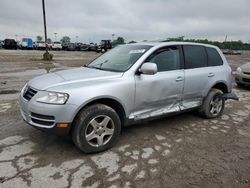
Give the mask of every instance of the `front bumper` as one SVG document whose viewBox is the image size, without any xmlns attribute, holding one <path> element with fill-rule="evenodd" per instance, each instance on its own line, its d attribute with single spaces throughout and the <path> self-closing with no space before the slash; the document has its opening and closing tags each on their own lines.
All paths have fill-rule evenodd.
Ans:
<svg viewBox="0 0 250 188">
<path fill-rule="evenodd" d="M 23 92 L 21 92 L 20 96 L 18 102 L 19 100 L 20 109 L 22 117 L 24 120 L 26 122 L 30 125 L 38 129 L 48 132 L 59 135 L 65 135 L 69 134 L 71 124 L 75 115 L 77 110 L 77 106 L 72 104 L 56 105 L 42 103 L 36 102 L 35 97 L 35 96 L 28 101 L 23 96 Z M 59 128 L 57 127 L 58 123 L 65 123 L 69 125 L 65 128 Z"/>
<path fill-rule="evenodd" d="M 236 71 L 235 76 L 235 82 L 238 83 L 250 86 L 250 74 L 238 73 Z"/>
</svg>

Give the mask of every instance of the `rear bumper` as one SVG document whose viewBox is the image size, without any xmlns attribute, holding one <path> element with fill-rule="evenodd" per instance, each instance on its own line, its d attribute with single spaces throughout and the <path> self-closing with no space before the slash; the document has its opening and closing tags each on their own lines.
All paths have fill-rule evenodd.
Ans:
<svg viewBox="0 0 250 188">
<path fill-rule="evenodd" d="M 223 98 L 226 100 L 230 99 L 233 100 L 239 100 L 238 96 L 234 93 L 226 93 L 222 95 L 222 99 Z"/>
</svg>

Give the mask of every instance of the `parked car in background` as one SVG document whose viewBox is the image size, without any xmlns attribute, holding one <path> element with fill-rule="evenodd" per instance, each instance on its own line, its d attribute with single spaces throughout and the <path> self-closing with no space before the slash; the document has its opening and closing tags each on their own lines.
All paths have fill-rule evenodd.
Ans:
<svg viewBox="0 0 250 188">
<path fill-rule="evenodd" d="M 52 40 L 48 40 L 47 46 L 48 44 L 48 49 L 52 50 L 53 43 Z"/>
<path fill-rule="evenodd" d="M 3 42 L 3 48 L 8 49 L 17 49 L 17 42 L 13 39 L 5 39 Z"/>
<path fill-rule="evenodd" d="M 52 50 L 62 50 L 62 46 L 61 42 L 53 42 L 52 45 Z"/>
<path fill-rule="evenodd" d="M 111 40 L 101 40 L 100 44 L 97 49 L 97 52 L 103 52 L 103 53 L 110 49 L 112 49 L 112 47 Z"/>
<path fill-rule="evenodd" d="M 33 40 L 30 38 L 23 38 L 21 42 L 21 49 L 33 49 L 34 48 L 33 44 Z"/>
<path fill-rule="evenodd" d="M 225 50 L 222 50 L 223 54 L 228 55 L 241 55 L 241 51 L 231 50 L 227 49 L 223 49 Z"/>
<path fill-rule="evenodd" d="M 94 43 L 90 43 L 89 46 L 88 51 L 95 51 L 96 53 L 98 46 L 95 42 L 95 45 Z"/>
<path fill-rule="evenodd" d="M 36 49 L 37 49 L 37 45 L 36 42 L 33 41 L 33 48 Z"/>
<path fill-rule="evenodd" d="M 62 46 L 62 50 L 69 51 L 75 51 L 76 50 L 76 46 L 75 43 L 63 43 Z"/>
<path fill-rule="evenodd" d="M 69 51 L 75 51 L 76 49 L 75 43 L 68 43 L 67 48 L 66 50 Z"/>
<path fill-rule="evenodd" d="M 36 49 L 39 50 L 44 50 L 45 48 L 45 42 L 43 41 L 37 41 L 36 44 Z"/>
<path fill-rule="evenodd" d="M 112 147 L 117 140 L 121 131 L 121 127 L 145 120 L 157 119 L 169 115 L 184 112 L 188 110 L 197 110 L 204 118 L 216 118 L 222 115 L 226 98 L 238 99 L 232 92 L 232 80 L 231 69 L 221 51 L 215 46 L 203 44 L 178 42 L 167 42 L 165 43 L 139 43 L 128 45 L 122 45 L 115 48 L 100 56 L 85 67 L 51 73 L 34 78 L 25 85 L 20 94 L 19 101 L 22 116 L 25 121 L 36 128 L 62 135 L 71 135 L 76 146 L 82 151 L 86 153 L 94 153 L 103 151 Z"/>
<path fill-rule="evenodd" d="M 21 49 L 21 41 L 16 41 L 17 45 L 17 49 Z"/>
<path fill-rule="evenodd" d="M 68 47 L 68 44 L 70 43 L 62 43 L 62 50 L 66 51 Z"/>
<path fill-rule="evenodd" d="M 1 39 L 0 41 L 0 49 L 2 49 L 4 44 L 4 43 Z"/>
<path fill-rule="evenodd" d="M 250 86 L 250 62 L 248 62 L 241 66 L 236 69 L 236 72 L 234 72 L 235 76 L 235 80 L 238 86 Z"/>
<path fill-rule="evenodd" d="M 75 50 L 78 51 L 87 51 L 89 46 L 89 45 L 81 43 L 75 43 Z"/>
</svg>

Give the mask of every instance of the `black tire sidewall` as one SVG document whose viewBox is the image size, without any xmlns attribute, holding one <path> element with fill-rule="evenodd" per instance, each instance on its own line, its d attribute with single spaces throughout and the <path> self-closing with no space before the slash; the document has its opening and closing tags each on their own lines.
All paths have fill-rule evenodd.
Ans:
<svg viewBox="0 0 250 188">
<path fill-rule="evenodd" d="M 213 101 L 214 97 L 224 94 L 223 93 L 221 90 L 215 89 L 211 89 L 204 101 L 202 107 L 203 115 L 207 118 L 215 118 L 221 116 L 221 114 L 222 114 L 224 110 L 224 106 L 225 102 L 224 98 L 221 98 L 222 102 L 222 107 L 221 111 L 217 115 L 213 115 L 210 111 L 210 103 L 212 99 Z"/>
<path fill-rule="evenodd" d="M 118 138 L 121 130 L 121 122 L 119 117 L 115 111 L 111 108 L 110 107 L 105 105 L 104 105 L 99 104 L 88 107 L 82 111 L 80 113 L 73 128 L 73 132 L 72 137 L 75 144 L 79 149 L 85 153 L 95 153 L 107 150 L 113 146 Z M 88 144 L 88 143 L 85 137 L 85 133 L 88 123 L 95 117 L 100 115 L 105 115 L 110 117 L 114 123 L 115 129 L 114 128 L 114 133 L 112 137 L 108 143 L 103 146 L 99 147 L 94 147 Z"/>
</svg>

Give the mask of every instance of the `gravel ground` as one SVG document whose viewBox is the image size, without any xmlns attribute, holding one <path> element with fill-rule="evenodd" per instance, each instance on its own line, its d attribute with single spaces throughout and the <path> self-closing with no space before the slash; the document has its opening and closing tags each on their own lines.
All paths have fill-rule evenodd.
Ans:
<svg viewBox="0 0 250 188">
<path fill-rule="evenodd" d="M 157 187 L 228 187 L 250 187 L 250 88 L 235 88 L 234 92 L 240 97 L 240 101 L 227 101 L 224 113 L 220 118 L 209 120 L 202 119 L 193 112 L 186 113 L 159 120 L 124 128 L 117 144 L 110 150 L 99 154 L 91 155 L 83 154 L 76 149 L 69 137 L 59 137 L 38 131 L 24 123 L 20 115 L 17 100 L 18 92 L 29 79 L 49 71 L 56 71 L 81 66 L 99 55 L 91 52 L 54 52 L 54 59 L 53 64 L 45 64 L 41 59 L 42 51 L 22 51 L 0 50 L 0 183 L 0 187 L 40 187 L 44 188 L 49 187 Z M 233 56 L 226 56 L 234 70 L 239 65 L 250 60 L 250 53 L 245 52 L 241 55 Z"/>
</svg>

